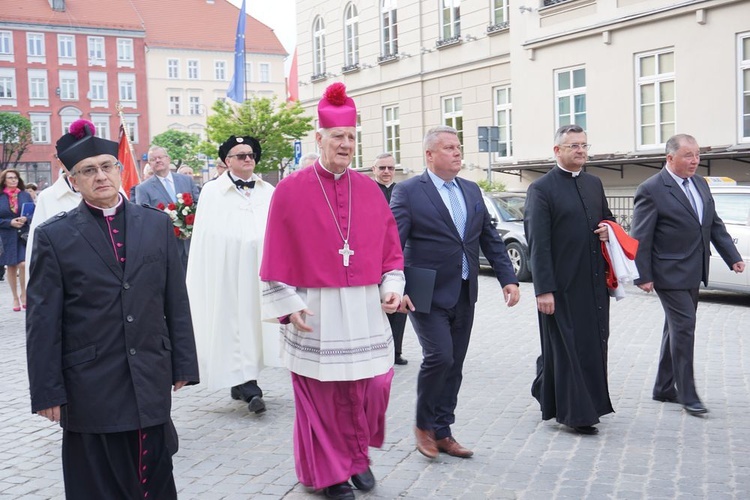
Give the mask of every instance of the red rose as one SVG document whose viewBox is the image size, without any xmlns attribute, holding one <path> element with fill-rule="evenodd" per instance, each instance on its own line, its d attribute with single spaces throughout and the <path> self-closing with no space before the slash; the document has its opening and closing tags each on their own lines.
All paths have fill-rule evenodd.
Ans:
<svg viewBox="0 0 750 500">
<path fill-rule="evenodd" d="M 165 209 L 165 205 L 161 202 L 157 204 L 157 208 L 160 210 L 164 210 Z"/>
<path fill-rule="evenodd" d="M 176 227 L 173 227 L 173 231 L 174 231 L 176 237 L 180 237 L 181 233 L 180 228 Z"/>
<path fill-rule="evenodd" d="M 193 204 L 193 200 L 190 194 L 188 193 L 183 193 L 183 203 L 188 206 L 192 205 Z"/>
<path fill-rule="evenodd" d="M 191 214 L 193 213 L 186 215 L 184 220 L 187 225 L 193 225 L 194 223 L 195 218 L 195 214 Z"/>
<path fill-rule="evenodd" d="M 171 210 L 175 210 L 176 208 L 176 204 L 174 203 L 169 203 L 167 206 L 168 209 Z"/>
</svg>

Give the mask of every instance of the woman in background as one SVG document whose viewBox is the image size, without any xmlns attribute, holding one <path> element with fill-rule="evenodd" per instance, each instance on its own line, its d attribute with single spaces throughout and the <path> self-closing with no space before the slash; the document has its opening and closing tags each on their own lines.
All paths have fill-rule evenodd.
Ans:
<svg viewBox="0 0 750 500">
<path fill-rule="evenodd" d="M 26 307 L 25 252 L 25 240 L 21 236 L 24 232 L 28 235 L 28 225 L 31 220 L 21 215 L 24 203 L 34 204 L 31 195 L 25 191 L 25 185 L 16 169 L 7 169 L 0 173 L 0 237 L 4 251 L 0 257 L 0 266 L 7 266 L 7 279 L 13 295 L 13 310 L 17 312 Z M 20 295 L 18 288 L 20 283 Z"/>
</svg>

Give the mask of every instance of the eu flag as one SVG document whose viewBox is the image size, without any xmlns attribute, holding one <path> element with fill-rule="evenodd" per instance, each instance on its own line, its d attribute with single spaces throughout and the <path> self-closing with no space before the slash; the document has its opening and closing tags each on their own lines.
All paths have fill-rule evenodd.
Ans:
<svg viewBox="0 0 750 500">
<path fill-rule="evenodd" d="M 245 70 L 246 66 L 245 59 L 245 35 L 246 17 L 245 0 L 243 0 L 239 16 L 237 27 L 235 43 L 234 64 L 235 64 L 234 75 L 227 92 L 227 96 L 236 102 L 241 103 L 245 101 Z"/>
</svg>

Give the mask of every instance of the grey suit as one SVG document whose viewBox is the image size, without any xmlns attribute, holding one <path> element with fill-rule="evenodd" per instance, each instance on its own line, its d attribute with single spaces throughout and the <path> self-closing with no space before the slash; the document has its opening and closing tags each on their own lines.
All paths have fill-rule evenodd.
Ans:
<svg viewBox="0 0 750 500">
<path fill-rule="evenodd" d="M 135 187 L 135 198 L 138 204 L 145 204 L 155 207 L 160 203 L 166 205 L 173 201 L 160 179 L 155 175 Z M 190 193 L 197 204 L 199 195 L 199 191 L 197 186 L 191 177 L 182 174 L 172 173 L 176 193 Z M 178 246 L 180 255 L 184 269 L 186 269 L 190 244 L 190 240 L 180 240 Z"/>
<path fill-rule="evenodd" d="M 637 187 L 631 235 L 640 241 L 636 261 L 640 277 L 635 283 L 639 284 L 652 282 L 666 312 L 659 366 L 653 394 L 655 398 L 675 398 L 685 406 L 700 402 L 695 387 L 693 372 L 694 331 L 700 282 L 707 283 L 711 242 L 729 267 L 742 260 L 722 221 L 715 211 L 715 205 L 707 183 L 699 174 L 691 177 L 703 203 L 702 223 L 693 209 L 685 193 L 665 168 Z"/>
</svg>

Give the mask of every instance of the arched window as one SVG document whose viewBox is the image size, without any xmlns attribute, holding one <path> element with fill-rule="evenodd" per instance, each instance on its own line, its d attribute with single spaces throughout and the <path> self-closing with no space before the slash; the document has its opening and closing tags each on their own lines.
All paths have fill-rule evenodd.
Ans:
<svg viewBox="0 0 750 500">
<path fill-rule="evenodd" d="M 355 66 L 359 63 L 358 50 L 358 14 L 356 6 L 350 2 L 345 9 L 344 22 L 344 46 L 345 68 L 350 68 Z"/>
<path fill-rule="evenodd" d="M 381 0 L 381 59 L 388 59 L 394 57 L 398 54 L 398 41 L 397 18 L 397 0 Z"/>
<path fill-rule="evenodd" d="M 323 19 L 319 16 L 315 18 L 313 25 L 313 77 L 321 77 L 326 73 L 325 54 L 325 25 Z"/>
</svg>

